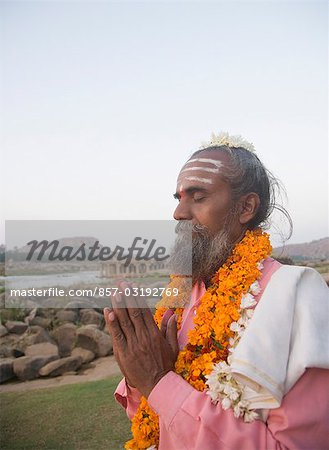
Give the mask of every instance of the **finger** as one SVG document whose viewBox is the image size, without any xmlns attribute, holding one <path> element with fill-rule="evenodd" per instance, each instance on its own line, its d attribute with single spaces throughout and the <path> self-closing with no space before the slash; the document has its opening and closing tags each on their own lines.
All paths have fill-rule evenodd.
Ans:
<svg viewBox="0 0 329 450">
<path fill-rule="evenodd" d="M 174 311 L 170 309 L 166 311 L 161 321 L 160 330 L 163 336 L 166 338 L 167 329 L 167 325 L 170 318 L 174 313 Z"/>
<path fill-rule="evenodd" d="M 121 286 L 121 290 L 124 292 L 128 292 L 130 294 L 128 295 L 124 295 L 124 297 L 125 305 L 128 311 L 129 316 L 133 319 L 137 319 L 133 321 L 136 322 L 143 322 L 142 311 L 143 309 L 138 301 L 138 297 L 137 295 L 133 295 L 133 288 L 137 286 L 136 285 L 130 283 L 124 282 L 119 286 Z"/>
<path fill-rule="evenodd" d="M 174 313 L 174 315 L 172 315 L 168 321 L 167 327 L 166 338 L 173 351 L 175 355 L 177 355 L 179 350 L 178 344 L 177 333 L 177 317 Z"/>
<path fill-rule="evenodd" d="M 105 322 L 108 328 L 108 316 L 111 310 L 109 309 L 111 308 L 105 307 L 103 310 L 103 314 L 105 321 Z"/>
<path fill-rule="evenodd" d="M 104 309 L 103 307 L 103 314 L 106 321 L 106 318 L 108 315 L 112 310 L 113 309 L 109 307 L 105 307 Z"/>
<path fill-rule="evenodd" d="M 124 299 L 123 295 L 117 293 L 113 296 L 112 301 L 113 311 L 117 320 L 118 320 L 120 327 L 124 334 L 126 339 L 132 339 L 136 338 L 134 327 L 128 313 Z"/>
<path fill-rule="evenodd" d="M 116 316 L 116 314 L 112 311 L 107 311 L 105 317 L 106 323 L 110 332 L 112 339 L 113 343 L 113 347 L 114 347 L 120 352 L 125 350 L 127 343 L 125 335 Z"/>
<path fill-rule="evenodd" d="M 127 307 L 127 311 L 130 318 L 133 324 L 137 339 L 141 339 L 146 332 L 147 334 L 147 329 L 144 321 L 143 314 L 143 310 L 138 303 L 138 297 L 131 294 L 129 296 L 125 296 L 125 303 Z M 133 284 L 129 284 L 125 282 L 121 284 L 121 288 L 124 292 L 128 292 L 132 293 Z"/>
<path fill-rule="evenodd" d="M 103 309 L 103 313 L 105 320 L 106 325 L 109 332 L 112 337 L 112 333 L 110 328 L 111 324 L 111 320 L 109 319 L 109 315 L 112 311 L 113 310 L 108 307 L 107 307 Z M 115 353 L 115 345 L 113 348 L 113 352 Z M 117 357 L 119 355 L 115 355 L 117 359 Z M 112 340 L 113 342 L 113 339 Z"/>
<path fill-rule="evenodd" d="M 154 320 L 153 315 L 150 309 L 143 298 L 139 297 L 136 297 L 136 301 L 143 314 L 143 317 L 146 328 L 150 331 L 148 332 L 152 333 L 159 332 L 159 329 L 157 325 Z"/>
</svg>

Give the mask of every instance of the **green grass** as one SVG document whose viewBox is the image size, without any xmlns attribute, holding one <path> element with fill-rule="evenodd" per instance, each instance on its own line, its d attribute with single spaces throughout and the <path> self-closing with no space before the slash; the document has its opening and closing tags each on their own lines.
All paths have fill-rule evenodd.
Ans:
<svg viewBox="0 0 329 450">
<path fill-rule="evenodd" d="M 1 424 L 0 445 L 1 450 L 45 450 L 71 450 L 75 449 L 84 450 L 113 450 L 122 449 L 125 441 L 130 438 L 130 422 L 121 406 L 116 403 L 113 397 L 113 392 L 121 377 L 112 377 L 112 378 L 100 381 L 81 383 L 48 389 L 44 389 L 15 393 L 0 393 L 0 420 Z"/>
<path fill-rule="evenodd" d="M 25 315 L 26 317 L 25 311 L 24 309 L 18 308 L 4 308 L 0 309 L 0 320 L 2 324 L 8 320 L 12 321 L 24 321 Z"/>
</svg>

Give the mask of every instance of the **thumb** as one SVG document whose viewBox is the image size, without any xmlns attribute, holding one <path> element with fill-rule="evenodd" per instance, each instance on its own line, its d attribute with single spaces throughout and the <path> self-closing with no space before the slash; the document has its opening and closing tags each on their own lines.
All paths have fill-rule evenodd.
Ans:
<svg viewBox="0 0 329 450">
<path fill-rule="evenodd" d="M 165 337 L 166 339 L 167 333 L 167 329 L 168 323 L 170 318 L 173 317 L 174 313 L 171 309 L 167 310 L 163 317 L 161 321 L 160 330 L 164 338 Z"/>
<path fill-rule="evenodd" d="M 166 336 L 167 340 L 171 347 L 174 353 L 176 358 L 177 358 L 178 353 L 179 349 L 178 347 L 177 330 L 177 317 L 175 314 L 169 318 L 167 325 L 167 331 Z"/>
</svg>

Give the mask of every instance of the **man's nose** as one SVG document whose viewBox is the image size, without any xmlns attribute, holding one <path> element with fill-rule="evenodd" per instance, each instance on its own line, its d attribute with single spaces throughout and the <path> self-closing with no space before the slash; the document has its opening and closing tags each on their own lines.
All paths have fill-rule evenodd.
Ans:
<svg viewBox="0 0 329 450">
<path fill-rule="evenodd" d="M 173 214 L 173 218 L 176 220 L 192 220 L 192 214 L 190 209 L 187 203 L 183 200 L 181 200 L 177 206 Z"/>
</svg>

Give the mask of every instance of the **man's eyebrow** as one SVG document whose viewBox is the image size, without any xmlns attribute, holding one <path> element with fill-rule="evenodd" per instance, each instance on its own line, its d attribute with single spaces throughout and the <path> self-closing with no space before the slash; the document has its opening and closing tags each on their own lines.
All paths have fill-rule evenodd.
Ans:
<svg viewBox="0 0 329 450">
<path fill-rule="evenodd" d="M 177 191 L 173 194 L 173 195 L 175 199 L 179 199 L 181 198 L 181 194 L 180 192 L 187 194 L 192 194 L 196 192 L 208 192 L 208 191 L 205 187 L 197 186 L 191 186 L 179 192 Z"/>
</svg>

